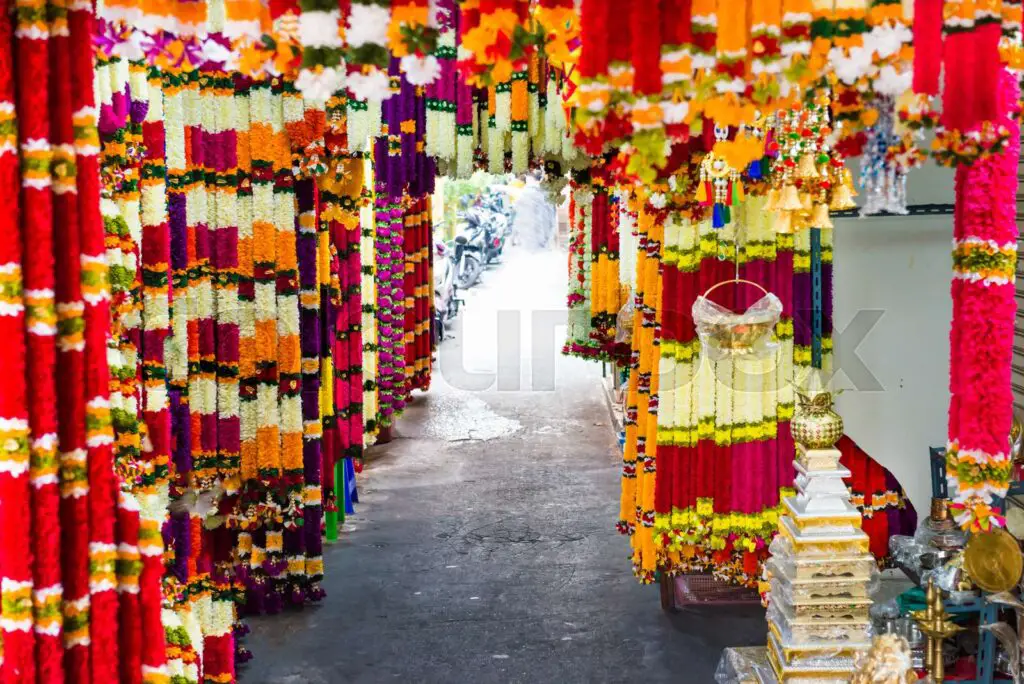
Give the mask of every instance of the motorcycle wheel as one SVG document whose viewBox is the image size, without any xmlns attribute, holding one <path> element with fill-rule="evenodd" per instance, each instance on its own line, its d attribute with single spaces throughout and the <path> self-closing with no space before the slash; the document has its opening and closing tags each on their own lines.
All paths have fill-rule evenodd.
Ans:
<svg viewBox="0 0 1024 684">
<path fill-rule="evenodd" d="M 475 257 L 464 255 L 462 261 L 459 265 L 459 271 L 457 274 L 456 280 L 458 287 L 466 289 L 474 285 L 478 280 L 482 267 L 480 261 Z"/>
<path fill-rule="evenodd" d="M 440 313 L 436 313 L 434 317 L 433 332 L 433 349 L 438 349 L 439 345 L 444 339 L 444 328 L 443 317 Z"/>
</svg>

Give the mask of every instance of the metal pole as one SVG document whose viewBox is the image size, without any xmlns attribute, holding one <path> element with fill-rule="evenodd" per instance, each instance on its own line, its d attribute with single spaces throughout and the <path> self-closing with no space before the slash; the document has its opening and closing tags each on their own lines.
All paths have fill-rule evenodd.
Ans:
<svg viewBox="0 0 1024 684">
<path fill-rule="evenodd" d="M 812 367 L 822 369 L 822 344 L 823 322 L 822 291 L 822 261 L 821 228 L 810 228 L 811 253 L 812 301 L 813 306 L 812 315 Z"/>
</svg>

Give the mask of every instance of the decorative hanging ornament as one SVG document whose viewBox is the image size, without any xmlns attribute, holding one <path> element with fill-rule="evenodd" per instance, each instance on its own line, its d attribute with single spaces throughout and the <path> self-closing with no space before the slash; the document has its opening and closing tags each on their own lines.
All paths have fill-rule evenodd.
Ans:
<svg viewBox="0 0 1024 684">
<path fill-rule="evenodd" d="M 731 222 L 731 208 L 743 201 L 744 193 L 739 171 L 731 165 L 723 155 L 712 150 L 701 161 L 696 199 L 702 205 L 712 207 L 712 227 L 721 229 Z M 716 125 L 714 134 L 719 142 L 725 141 L 728 129 Z"/>
</svg>

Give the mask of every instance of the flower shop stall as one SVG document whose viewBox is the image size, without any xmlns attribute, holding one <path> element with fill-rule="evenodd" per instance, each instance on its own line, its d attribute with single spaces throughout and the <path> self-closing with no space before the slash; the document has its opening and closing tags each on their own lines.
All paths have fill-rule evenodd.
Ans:
<svg viewBox="0 0 1024 684">
<path fill-rule="evenodd" d="M 431 379 L 432 194 L 437 177 L 543 169 L 550 191 L 571 185 L 567 353 L 627 368 L 619 530 L 630 538 L 634 573 L 644 583 L 695 575 L 742 587 L 789 591 L 766 566 L 779 529 L 827 527 L 800 502 L 826 492 L 858 563 L 871 551 L 881 561 L 890 536 L 914 525 L 900 484 L 841 430 L 829 444 L 794 441 L 794 424 L 828 411 L 800 389 L 833 369 L 833 294 L 837 217 L 861 200 L 863 214 L 907 213 L 907 178 L 928 154 L 956 171 L 947 460 L 951 516 L 976 539 L 993 539 L 1004 524 L 1000 500 L 1008 488 L 1015 223 L 1021 10 L 1018 0 L 948 1 L 536 0 L 18 0 L 0 19 L 0 181 L 7 210 L 0 265 L 0 321 L 7 327 L 0 365 L 10 383 L 0 400 L 4 451 L 0 461 L 0 622 L 3 682 L 234 682 L 248 659 L 241 616 L 301 607 L 323 598 L 324 549 L 352 502 L 353 460 L 395 424 L 414 391 L 426 391 Z M 775 672 L 790 673 L 789 633 L 775 636 Z M 857 179 L 846 161 L 861 158 Z"/>
</svg>

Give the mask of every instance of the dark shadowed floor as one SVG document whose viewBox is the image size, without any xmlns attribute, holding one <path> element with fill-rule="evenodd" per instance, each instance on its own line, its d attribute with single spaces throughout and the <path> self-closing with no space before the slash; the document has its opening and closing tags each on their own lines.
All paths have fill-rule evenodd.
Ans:
<svg viewBox="0 0 1024 684">
<path fill-rule="evenodd" d="M 484 283 L 470 291 L 455 339 L 446 340 L 432 390 L 418 397 L 399 422 L 396 441 L 370 450 L 360 482 L 360 502 L 339 542 L 325 549 L 327 598 L 317 608 L 249 621 L 253 631 L 247 643 L 255 655 L 241 681 L 280 684 L 352 682 L 647 682 L 710 683 L 723 646 L 764 643 L 763 611 L 758 607 L 705 607 L 669 616 L 661 611 L 657 587 L 638 585 L 630 570 L 627 540 L 616 533 L 621 462 L 600 384 L 601 367 L 555 354 L 565 332 L 548 327 L 551 320 L 564 320 L 565 254 L 556 252 L 540 255 L 515 254 L 486 273 Z"/>
</svg>

